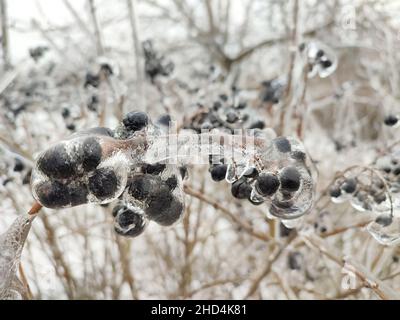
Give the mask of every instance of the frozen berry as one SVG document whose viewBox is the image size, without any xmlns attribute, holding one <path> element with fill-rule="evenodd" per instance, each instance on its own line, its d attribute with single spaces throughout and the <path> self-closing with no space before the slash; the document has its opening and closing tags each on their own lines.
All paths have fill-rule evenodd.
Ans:
<svg viewBox="0 0 400 320">
<path fill-rule="evenodd" d="M 259 120 L 253 123 L 249 126 L 249 129 L 264 129 L 265 127 L 265 122 L 263 121 Z"/>
<path fill-rule="evenodd" d="M 87 108 L 91 111 L 96 112 L 98 107 L 99 101 L 99 99 L 97 95 L 92 95 L 89 100 L 87 106 Z"/>
<path fill-rule="evenodd" d="M 159 210 L 156 209 L 160 205 L 152 206 L 153 202 L 154 201 L 150 202 L 149 208 L 147 212 L 152 212 L 152 220 L 163 226 L 169 226 L 175 223 L 182 216 L 184 208 L 182 203 L 174 197 Z M 158 214 L 155 214 L 155 208 Z"/>
<path fill-rule="evenodd" d="M 125 206 L 120 207 L 115 218 L 115 232 L 120 235 L 124 236 L 135 237 L 143 233 L 145 229 L 146 225 L 146 220 L 143 214 L 140 209 L 136 208 L 132 208 Z"/>
<path fill-rule="evenodd" d="M 88 181 L 88 185 L 89 189 L 94 196 L 100 200 L 104 200 L 108 198 L 112 198 L 118 188 L 118 178 L 116 174 L 113 169 L 114 168 L 108 167 L 104 167 L 95 170 L 89 177 Z"/>
<path fill-rule="evenodd" d="M 321 58 L 325 54 L 323 50 L 319 49 L 316 54 L 316 56 L 317 58 Z"/>
<path fill-rule="evenodd" d="M 88 191 L 88 189 L 86 185 L 81 183 L 76 183 L 68 186 L 68 190 L 70 205 L 72 206 L 76 206 L 87 203 Z"/>
<path fill-rule="evenodd" d="M 235 123 L 239 119 L 238 115 L 234 112 L 231 111 L 226 114 L 226 121 L 229 123 Z"/>
<path fill-rule="evenodd" d="M 391 215 L 387 214 L 383 214 L 379 216 L 378 216 L 375 221 L 377 223 L 384 227 L 386 227 L 390 225 L 393 221 L 393 219 Z"/>
<path fill-rule="evenodd" d="M 279 188 L 280 183 L 278 178 L 275 175 L 267 173 L 261 173 L 257 179 L 255 186 L 256 190 L 262 195 L 265 196 L 269 196 L 275 193 Z"/>
<path fill-rule="evenodd" d="M 239 109 L 245 109 L 247 105 L 247 103 L 245 102 L 240 102 L 237 106 L 236 108 Z"/>
<path fill-rule="evenodd" d="M 294 167 L 286 167 L 279 173 L 281 185 L 282 190 L 283 190 L 291 192 L 297 191 L 299 189 L 301 180 L 301 176 L 298 170 Z"/>
<path fill-rule="evenodd" d="M 357 185 L 357 181 L 355 179 L 351 178 L 345 181 L 342 186 L 343 191 L 347 193 L 351 193 L 355 192 Z"/>
<path fill-rule="evenodd" d="M 164 114 L 166 115 L 162 115 L 157 121 L 157 123 L 168 127 L 170 124 L 171 120 L 171 116 L 168 114 Z"/>
<path fill-rule="evenodd" d="M 300 270 L 302 267 L 303 257 L 301 253 L 299 252 L 293 252 L 288 255 L 288 265 L 291 270 Z"/>
<path fill-rule="evenodd" d="M 23 162 L 18 158 L 15 158 L 15 162 L 14 166 L 13 171 L 18 172 L 19 172 L 23 171 L 25 167 Z"/>
<path fill-rule="evenodd" d="M 100 77 L 98 75 L 90 73 L 87 73 L 85 79 L 84 86 L 86 89 L 89 85 L 90 86 L 97 88 L 99 86 L 100 82 Z"/>
<path fill-rule="evenodd" d="M 177 187 L 178 183 L 177 178 L 176 176 L 172 176 L 168 178 L 165 182 L 165 184 L 170 188 L 168 189 L 173 190 Z"/>
<path fill-rule="evenodd" d="M 213 103 L 213 108 L 212 106 L 213 110 L 214 110 L 216 111 L 220 109 L 222 105 L 220 101 L 217 101 Z"/>
<path fill-rule="evenodd" d="M 131 179 L 128 186 L 128 191 L 131 196 L 138 200 L 144 200 L 148 198 L 154 191 L 158 189 L 159 185 L 161 184 L 161 180 L 159 177 L 155 177 L 151 175 L 142 175 L 140 176 L 136 176 Z"/>
<path fill-rule="evenodd" d="M 226 175 L 227 170 L 227 166 L 226 164 L 222 164 L 220 165 L 214 165 L 210 170 L 211 176 L 214 181 L 220 181 L 224 180 Z"/>
<path fill-rule="evenodd" d="M 136 131 L 140 130 L 148 125 L 149 120 L 147 114 L 143 112 L 128 112 L 130 113 L 126 114 L 122 121 L 124 126 L 129 130 L 132 131 Z"/>
<path fill-rule="evenodd" d="M 385 167 L 380 168 L 381 170 L 388 174 L 391 172 L 391 168 L 387 166 L 383 166 Z"/>
<path fill-rule="evenodd" d="M 332 62 L 329 60 L 323 60 L 320 62 L 323 68 L 328 68 L 332 66 Z"/>
<path fill-rule="evenodd" d="M 49 177 L 59 179 L 64 179 L 72 177 L 76 172 L 76 164 L 71 158 L 68 154 L 63 144 L 59 144 L 52 147 L 46 151 L 41 155 L 37 161 L 37 166 L 39 170 Z"/>
<path fill-rule="evenodd" d="M 100 164 L 102 156 L 102 149 L 97 139 L 93 137 L 88 137 L 83 141 L 82 146 L 82 150 L 83 154 L 82 159 L 82 165 L 84 170 L 88 172 L 93 170 Z M 102 128 L 97 128 L 100 129 Z"/>
<path fill-rule="evenodd" d="M 330 188 L 329 193 L 331 197 L 336 198 L 340 197 L 341 195 L 341 189 L 339 187 L 335 186 L 334 186 Z"/>
<path fill-rule="evenodd" d="M 157 163 L 153 164 L 144 164 L 142 168 L 144 173 L 152 174 L 157 175 L 164 171 L 166 167 L 166 165 L 162 163 Z"/>
<path fill-rule="evenodd" d="M 76 127 L 74 123 L 69 123 L 71 124 L 66 125 L 66 128 L 71 131 L 75 131 Z"/>
<path fill-rule="evenodd" d="M 60 182 L 56 181 L 44 181 L 35 187 L 35 193 L 37 194 L 38 200 L 44 207 L 51 208 L 57 208 L 64 207 L 70 204 L 70 199 L 68 189 L 68 187 Z"/>
<path fill-rule="evenodd" d="M 63 118 L 68 118 L 70 115 L 70 109 L 66 107 L 65 106 L 62 110 L 61 114 Z"/>
<path fill-rule="evenodd" d="M 278 150 L 283 153 L 286 153 L 291 151 L 291 145 L 289 141 L 286 137 L 278 137 L 274 139 L 273 142 Z"/>
<path fill-rule="evenodd" d="M 399 119 L 395 116 L 393 115 L 389 115 L 385 117 L 384 120 L 385 125 L 389 126 L 393 126 L 397 124 L 398 120 Z"/>
<path fill-rule="evenodd" d="M 231 186 L 231 192 L 234 197 L 240 199 L 245 199 L 250 197 L 252 189 L 251 185 L 246 181 L 246 179 L 241 178 L 233 183 Z"/>
</svg>

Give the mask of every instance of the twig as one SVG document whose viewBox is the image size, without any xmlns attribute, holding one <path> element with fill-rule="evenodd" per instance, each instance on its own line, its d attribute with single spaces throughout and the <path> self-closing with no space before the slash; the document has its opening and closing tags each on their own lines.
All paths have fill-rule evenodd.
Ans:
<svg viewBox="0 0 400 320">
<path fill-rule="evenodd" d="M 200 192 L 197 191 L 186 185 L 185 184 L 184 189 L 185 193 L 195 197 L 202 201 L 203 201 L 213 206 L 214 208 L 219 210 L 228 216 L 232 220 L 245 230 L 248 233 L 256 238 L 260 239 L 260 240 L 273 243 L 275 241 L 271 237 L 266 234 L 262 234 L 253 230 L 253 228 L 245 222 L 238 218 L 232 213 L 217 201 L 212 199 L 210 199 Z"/>
<path fill-rule="evenodd" d="M 281 245 L 279 249 L 268 259 L 268 263 L 266 266 L 254 280 L 250 288 L 247 293 L 243 299 L 247 299 L 251 297 L 256 291 L 260 284 L 263 279 L 269 274 L 274 263 L 280 257 L 287 247 L 297 235 L 297 233 L 293 233 L 288 239 L 285 245 Z"/>
<path fill-rule="evenodd" d="M 352 262 L 347 258 L 338 256 L 333 248 L 328 248 L 322 240 L 315 236 L 309 236 L 303 235 L 302 237 L 306 244 L 317 249 L 324 255 L 337 264 L 343 268 L 351 266 L 352 271 L 363 283 L 365 287 L 369 288 L 375 292 L 380 298 L 385 300 L 392 299 L 399 299 L 398 295 L 396 292 L 381 281 L 373 278 L 371 274 L 366 272 L 361 269 L 361 266 L 357 265 L 353 262 Z"/>
</svg>

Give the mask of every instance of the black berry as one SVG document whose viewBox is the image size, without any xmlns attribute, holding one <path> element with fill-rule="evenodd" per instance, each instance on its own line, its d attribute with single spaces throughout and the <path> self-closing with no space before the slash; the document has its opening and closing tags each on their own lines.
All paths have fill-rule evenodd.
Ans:
<svg viewBox="0 0 400 320">
<path fill-rule="evenodd" d="M 161 163 L 157 163 L 153 164 L 144 164 L 142 168 L 143 172 L 149 174 L 157 175 L 164 171 L 166 167 L 166 165 Z"/>
<path fill-rule="evenodd" d="M 269 196 L 275 193 L 279 188 L 280 184 L 279 180 L 275 175 L 266 173 L 263 173 L 258 176 L 255 186 L 256 190 L 262 195 L 265 196 Z"/>
<path fill-rule="evenodd" d="M 118 234 L 124 236 L 135 237 L 143 233 L 145 229 L 146 225 L 146 221 L 142 213 L 138 210 L 124 206 L 118 207 L 118 210 L 115 219 L 116 224 L 115 231 Z"/>
<path fill-rule="evenodd" d="M 332 66 L 332 62 L 329 60 L 323 60 L 320 62 L 323 68 L 328 68 Z"/>
<path fill-rule="evenodd" d="M 178 183 L 177 178 L 176 176 L 172 176 L 168 178 L 165 182 L 165 183 L 169 188 L 170 190 L 174 190 L 177 186 Z"/>
<path fill-rule="evenodd" d="M 291 270 L 300 270 L 302 267 L 303 257 L 301 253 L 299 252 L 293 252 L 288 255 L 288 265 Z"/>
<path fill-rule="evenodd" d="M 339 188 L 340 187 L 334 186 L 330 188 L 329 193 L 331 197 L 336 198 L 340 197 L 341 193 L 341 189 Z"/>
<path fill-rule="evenodd" d="M 171 200 L 163 205 L 162 204 L 165 199 L 158 204 L 156 199 L 151 201 L 147 211 L 145 212 L 150 214 L 148 215 L 151 216 L 152 220 L 163 226 L 169 226 L 179 220 L 183 213 L 183 209 L 184 209 L 183 205 L 179 200 L 172 196 Z"/>
<path fill-rule="evenodd" d="M 88 191 L 88 187 L 84 184 L 79 183 L 72 185 L 68 186 L 68 191 L 70 203 L 71 206 L 76 206 L 87 203 Z"/>
<path fill-rule="evenodd" d="M 301 180 L 301 176 L 298 170 L 294 167 L 286 167 L 280 172 L 279 177 L 280 175 L 281 186 L 282 190 L 292 192 L 296 191 L 299 189 Z"/>
<path fill-rule="evenodd" d="M 49 177 L 59 179 L 64 179 L 72 177 L 76 172 L 76 164 L 67 153 L 64 144 L 59 144 L 52 147 L 46 151 L 39 158 L 37 162 L 38 169 L 42 171 L 43 173 Z"/>
<path fill-rule="evenodd" d="M 249 129 L 264 129 L 265 127 L 265 122 L 263 121 L 259 120 L 253 123 L 249 126 Z"/>
<path fill-rule="evenodd" d="M 155 192 L 159 187 L 161 183 L 161 178 L 150 175 L 142 175 L 140 176 L 136 176 L 131 179 L 128 187 L 128 191 L 131 196 L 138 200 L 144 200 L 150 197 L 151 194 Z"/>
<path fill-rule="evenodd" d="M 245 199 L 250 197 L 252 189 L 251 185 L 244 179 L 242 178 L 233 183 L 231 187 L 231 192 L 234 197 L 240 199 Z"/>
<path fill-rule="evenodd" d="M 351 178 L 345 181 L 342 186 L 343 191 L 347 193 L 351 193 L 355 192 L 357 185 L 357 181 L 355 179 Z"/>
<path fill-rule="evenodd" d="M 95 197 L 101 200 L 104 200 L 113 196 L 117 190 L 118 186 L 118 178 L 116 174 L 113 169 L 114 168 L 108 167 L 104 167 L 95 170 L 88 180 L 88 185 L 89 189 Z"/>
<path fill-rule="evenodd" d="M 300 161 L 304 162 L 306 158 L 306 154 L 304 152 L 300 151 L 292 151 L 290 155 L 291 155 L 292 158 L 298 161 Z"/>
<path fill-rule="evenodd" d="M 122 121 L 124 126 L 129 130 L 132 131 L 136 131 L 140 130 L 148 125 L 149 119 L 146 113 L 142 112 L 128 112 L 130 113 L 126 114 Z"/>
<path fill-rule="evenodd" d="M 169 126 L 169 125 L 171 121 L 171 116 L 168 114 L 164 114 L 166 115 L 162 115 L 158 120 L 157 123 L 158 123 L 165 126 Z"/>
<path fill-rule="evenodd" d="M 397 124 L 398 120 L 399 119 L 395 116 L 393 115 L 389 115 L 385 117 L 384 120 L 385 125 L 389 126 L 393 126 Z"/>
<path fill-rule="evenodd" d="M 60 182 L 56 181 L 46 181 L 41 183 L 35 187 L 35 191 L 38 197 L 39 202 L 45 207 L 50 208 L 58 208 L 66 206 L 70 204 L 70 199 L 68 189 L 68 187 Z"/>
<path fill-rule="evenodd" d="M 230 111 L 232 112 L 228 112 L 226 116 L 226 121 L 229 123 L 235 123 L 239 119 L 238 115 L 234 112 Z"/>
<path fill-rule="evenodd" d="M 274 139 L 273 142 L 278 150 L 283 153 L 286 153 L 291 151 L 291 145 L 289 141 L 286 137 L 278 137 Z"/>
<path fill-rule="evenodd" d="M 210 170 L 211 176 L 214 181 L 220 181 L 224 180 L 226 175 L 227 169 L 227 165 L 223 164 L 219 165 L 214 165 Z"/>
<path fill-rule="evenodd" d="M 102 149 L 97 139 L 93 137 L 88 137 L 83 141 L 82 146 L 82 151 L 83 155 L 82 162 L 83 169 L 87 172 L 94 170 L 100 163 L 101 162 L 102 154 Z M 101 129 L 103 128 L 99 128 L 97 129 Z"/>
<path fill-rule="evenodd" d="M 25 167 L 23 162 L 18 158 L 15 158 L 15 162 L 14 166 L 13 171 L 18 172 L 19 172 L 23 171 Z"/>
</svg>

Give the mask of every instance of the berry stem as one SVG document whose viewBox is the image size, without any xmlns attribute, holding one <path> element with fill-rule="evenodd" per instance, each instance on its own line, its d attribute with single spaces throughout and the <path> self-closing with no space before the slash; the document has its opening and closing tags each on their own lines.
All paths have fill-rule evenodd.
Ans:
<svg viewBox="0 0 400 320">
<path fill-rule="evenodd" d="M 30 210 L 28 211 L 28 215 L 33 216 L 39 213 L 39 212 L 42 208 L 42 206 L 39 202 L 35 202 L 32 206 Z"/>
</svg>

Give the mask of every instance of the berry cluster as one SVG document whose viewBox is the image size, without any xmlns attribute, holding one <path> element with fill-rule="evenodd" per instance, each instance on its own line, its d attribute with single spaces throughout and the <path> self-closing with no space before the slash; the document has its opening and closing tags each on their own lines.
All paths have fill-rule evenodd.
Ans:
<svg viewBox="0 0 400 320">
<path fill-rule="evenodd" d="M 145 62 L 145 71 L 146 75 L 150 78 L 151 82 L 153 83 L 156 77 L 161 76 L 169 76 L 173 72 L 174 68 L 174 64 L 170 61 L 166 62 L 164 56 L 158 54 L 154 49 L 153 44 L 151 40 L 145 40 L 142 45 L 144 54 Z"/>
<path fill-rule="evenodd" d="M 232 90 L 232 94 L 229 96 L 226 94 L 220 94 L 210 106 L 206 106 L 201 103 L 198 104 L 198 109 L 185 125 L 184 128 L 193 130 L 199 133 L 204 130 L 223 129 L 226 131 L 232 131 L 236 129 L 263 129 L 266 123 L 258 118 L 253 109 L 249 107 L 247 102 L 242 99 L 239 99 L 236 90 Z"/>
<path fill-rule="evenodd" d="M 101 204 L 106 204 L 118 199 L 120 200 L 113 210 L 115 221 L 115 231 L 120 234 L 133 237 L 139 235 L 144 229 L 147 224 L 147 220 L 152 220 L 163 226 L 169 226 L 178 220 L 182 215 L 184 210 L 181 169 L 175 166 L 160 163 L 152 164 L 142 162 L 139 155 L 146 149 L 147 141 L 140 138 L 147 134 L 155 135 L 159 129 L 152 125 L 147 115 L 142 112 L 130 112 L 123 119 L 121 124 L 114 130 L 102 127 L 81 131 L 44 151 L 37 159 L 31 182 L 34 198 L 45 207 L 53 208 L 72 207 L 90 202 Z M 128 140 L 134 138 L 134 142 Z"/>
<path fill-rule="evenodd" d="M 400 234 L 398 210 L 400 209 L 399 201 L 400 189 L 400 152 L 394 152 L 379 158 L 370 168 L 360 167 L 354 168 L 345 172 L 342 176 L 338 177 L 332 186 L 329 191 L 331 198 L 334 203 L 341 203 L 347 201 L 358 211 L 372 214 L 375 220 L 369 224 L 367 229 L 375 239 L 384 244 L 396 243 L 400 241 Z"/>
<path fill-rule="evenodd" d="M 131 236 L 139 235 L 145 228 L 149 219 L 163 226 L 169 226 L 179 220 L 184 211 L 184 198 L 182 181 L 186 174 L 186 168 L 175 164 L 158 162 L 165 156 L 152 156 L 152 152 L 161 144 L 165 144 L 162 133 L 171 119 L 167 116 L 161 117 L 155 126 L 144 112 L 129 112 L 114 130 L 100 127 L 78 132 L 40 154 L 36 161 L 31 183 L 35 199 L 45 207 L 56 208 L 75 206 L 87 203 L 107 204 L 118 199 L 118 203 L 113 211 L 116 232 L 122 235 Z M 302 146 L 292 138 L 280 137 L 273 139 L 261 138 L 261 133 L 267 133 L 261 129 L 256 138 L 256 150 L 239 159 L 221 157 L 214 154 L 210 154 L 210 171 L 212 179 L 216 181 L 227 180 L 231 185 L 232 195 L 239 199 L 247 199 L 254 205 L 268 203 L 270 215 L 286 220 L 298 218 L 306 212 L 312 204 L 313 186 L 311 174 L 306 164 L 306 155 Z"/>
<path fill-rule="evenodd" d="M 324 44 L 317 42 L 310 42 L 306 43 L 299 44 L 299 50 L 302 54 L 309 68 L 308 76 L 313 77 L 318 74 L 322 78 L 328 77 L 336 70 L 337 66 L 337 58 L 333 51 L 329 47 Z"/>
<path fill-rule="evenodd" d="M 294 219 L 303 215 L 310 207 L 312 203 L 313 191 L 313 186 L 311 173 L 306 164 L 306 154 L 303 148 L 295 139 L 284 137 L 277 137 L 260 150 L 254 160 L 243 164 L 233 162 L 228 164 L 225 159 L 216 157 L 210 157 L 210 170 L 211 176 L 214 181 L 221 181 L 225 179 L 231 183 L 231 192 L 234 197 L 238 199 L 246 199 L 254 205 L 259 205 L 263 203 L 267 203 L 269 207 L 269 213 L 273 216 L 283 219 Z"/>
<path fill-rule="evenodd" d="M 260 99 L 264 102 L 269 102 L 273 104 L 275 104 L 279 102 L 283 94 L 287 84 L 285 79 L 283 78 L 277 78 L 272 80 L 264 81 L 261 84 L 262 86 L 260 94 Z"/>
<path fill-rule="evenodd" d="M 88 88 L 92 87 L 94 88 L 98 88 L 100 84 L 102 79 L 106 79 L 111 76 L 115 74 L 115 69 L 116 67 L 109 61 L 105 59 L 100 59 L 96 64 L 96 68 L 97 69 L 88 71 L 85 76 L 84 87 L 84 88 Z"/>
<path fill-rule="evenodd" d="M 387 126 L 392 127 L 397 125 L 399 119 L 397 115 L 389 114 L 386 116 L 385 116 L 384 120 L 384 124 Z"/>
</svg>

